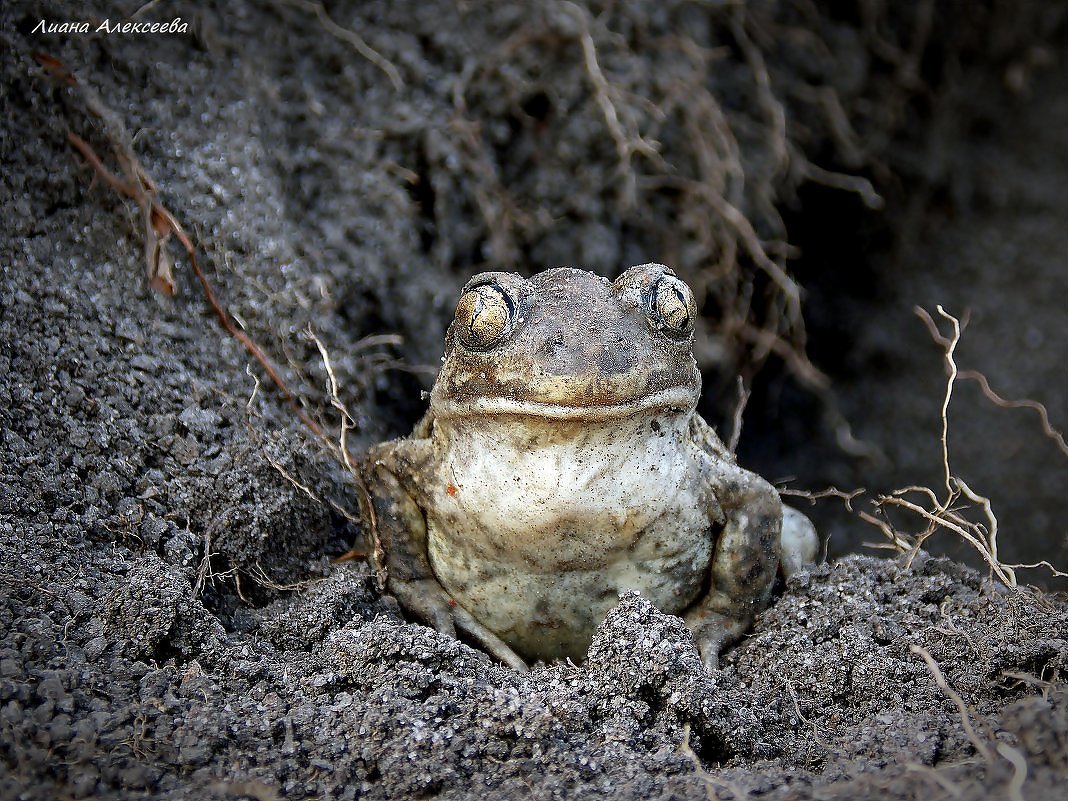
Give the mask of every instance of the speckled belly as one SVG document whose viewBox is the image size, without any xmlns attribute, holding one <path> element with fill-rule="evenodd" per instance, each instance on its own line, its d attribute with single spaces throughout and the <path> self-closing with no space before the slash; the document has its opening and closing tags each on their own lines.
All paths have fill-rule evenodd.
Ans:
<svg viewBox="0 0 1068 801">
<path fill-rule="evenodd" d="M 598 448 L 597 440 L 569 446 L 496 454 L 491 440 L 461 451 L 475 457 L 443 465 L 442 480 L 452 488 L 428 508 L 428 549 L 432 568 L 445 589 L 478 620 L 526 658 L 584 658 L 593 633 L 624 590 L 636 590 L 664 612 L 677 613 L 689 606 L 705 587 L 714 544 L 705 485 L 689 444 L 670 438 L 651 448 L 645 440 L 635 449 L 615 437 Z"/>
<path fill-rule="evenodd" d="M 659 543 L 657 534 L 650 532 L 648 542 L 641 542 L 635 550 L 605 555 L 596 569 L 578 569 L 566 559 L 556 566 L 548 562 L 540 566 L 474 558 L 455 547 L 442 547 L 437 531 L 431 534 L 431 563 L 445 589 L 469 612 L 524 657 L 583 659 L 594 631 L 615 604 L 621 591 L 635 589 L 665 613 L 679 613 L 693 602 L 704 585 L 711 554 L 711 540 L 707 534 L 675 541 L 670 548 Z M 558 555 L 572 550 L 556 547 Z"/>
</svg>

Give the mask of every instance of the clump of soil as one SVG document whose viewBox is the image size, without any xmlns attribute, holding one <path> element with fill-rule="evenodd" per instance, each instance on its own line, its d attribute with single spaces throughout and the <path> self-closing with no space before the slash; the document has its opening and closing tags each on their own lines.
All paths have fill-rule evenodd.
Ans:
<svg viewBox="0 0 1068 801">
<path fill-rule="evenodd" d="M 685 626 L 628 594 L 601 628 L 586 662 L 510 673 L 479 652 L 405 621 L 393 602 L 373 592 L 366 564 L 329 562 L 358 540 L 355 492 L 339 462 L 300 424 L 238 342 L 222 335 L 179 258 L 177 296 L 165 299 L 147 288 L 142 221 L 135 210 L 71 153 L 66 133 L 77 132 L 107 159 L 109 133 L 30 57 L 35 49 L 59 58 L 93 87 L 133 134 L 133 149 L 199 247 L 232 315 L 266 350 L 323 425 L 336 432 L 324 366 L 307 327 L 325 344 L 355 422 L 354 449 L 403 430 L 419 414 L 458 286 L 479 268 L 533 270 L 564 263 L 612 274 L 645 260 L 672 263 L 696 289 L 706 312 L 699 356 L 708 380 L 707 414 L 730 420 L 734 377 L 775 374 L 817 406 L 745 429 L 754 453 L 769 454 L 834 404 L 824 374 L 807 359 L 804 309 L 787 244 L 844 206 L 810 200 L 834 192 L 884 249 L 909 230 L 901 199 L 915 185 L 957 187 L 956 171 L 930 174 L 918 160 L 936 101 L 972 120 L 954 69 L 969 64 L 973 99 L 1006 69 L 1024 83 L 1057 20 L 1038 3 L 955 18 L 927 3 L 907 10 L 867 3 L 820 13 L 805 4 L 526 4 L 364 3 L 355 12 L 284 0 L 181 7 L 185 35 L 35 33 L 39 22 L 118 20 L 113 5 L 13 3 L 0 10 L 4 94 L 0 319 L 0 788 L 2 797 L 582 797 L 983 797 L 992 792 L 1041 798 L 1066 777 L 1065 602 L 1027 589 L 1003 591 L 962 566 L 923 556 L 910 567 L 855 555 L 797 578 L 713 676 L 703 672 Z M 846 541 L 875 536 L 853 520 Z"/>
<path fill-rule="evenodd" d="M 799 576 L 715 675 L 704 672 L 690 633 L 679 618 L 661 614 L 635 594 L 625 595 L 597 633 L 585 664 L 541 666 L 524 676 L 495 665 L 487 656 L 421 626 L 406 624 L 371 592 L 365 565 L 345 565 L 305 590 L 242 613 L 229 630 L 207 620 L 154 556 L 62 552 L 27 552 L 24 571 L 45 562 L 85 577 L 70 582 L 64 597 L 34 591 L 9 596 L 0 655 L 5 797 L 118 795 L 382 798 L 549 797 L 558 793 L 585 798 L 703 797 L 706 791 L 777 798 L 941 797 L 957 791 L 974 798 L 1005 792 L 1026 776 L 1027 797 L 1046 798 L 1064 781 L 1068 743 L 1068 696 L 1063 690 L 1068 606 L 1024 590 L 1005 596 L 954 562 L 930 559 L 908 571 L 889 561 L 855 556 Z M 967 707 L 966 725 L 912 645 L 926 649 Z"/>
</svg>

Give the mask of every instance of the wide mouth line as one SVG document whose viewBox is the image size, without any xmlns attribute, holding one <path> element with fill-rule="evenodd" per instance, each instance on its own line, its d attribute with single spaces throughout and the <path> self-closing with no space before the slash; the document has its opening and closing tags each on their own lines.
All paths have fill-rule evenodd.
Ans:
<svg viewBox="0 0 1068 801">
<path fill-rule="evenodd" d="M 520 400 L 504 397 L 483 397 L 462 401 L 443 400 L 439 398 L 432 399 L 432 408 L 439 419 L 451 417 L 482 415 L 509 415 L 537 417 L 560 420 L 604 420 L 629 417 L 656 409 L 692 410 L 696 406 L 697 394 L 689 387 L 674 387 L 636 400 L 616 404 L 584 405 L 559 404 L 530 400 Z"/>
</svg>

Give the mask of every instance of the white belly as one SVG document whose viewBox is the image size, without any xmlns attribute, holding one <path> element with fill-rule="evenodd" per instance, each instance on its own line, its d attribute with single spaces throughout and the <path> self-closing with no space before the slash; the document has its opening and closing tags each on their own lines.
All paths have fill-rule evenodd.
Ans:
<svg viewBox="0 0 1068 801">
<path fill-rule="evenodd" d="M 692 602 L 704 586 L 714 546 L 707 484 L 701 475 L 701 454 L 688 437 L 688 416 L 657 420 L 658 432 L 649 419 L 614 421 L 610 424 L 574 424 L 563 430 L 557 420 L 542 434 L 527 422 L 482 418 L 439 427 L 434 436 L 449 439 L 438 452 L 450 454 L 441 465 L 438 483 L 427 503 L 430 562 L 440 582 L 460 604 L 522 654 L 582 658 L 594 631 L 623 590 L 636 589 L 664 612 L 679 612 Z"/>
</svg>

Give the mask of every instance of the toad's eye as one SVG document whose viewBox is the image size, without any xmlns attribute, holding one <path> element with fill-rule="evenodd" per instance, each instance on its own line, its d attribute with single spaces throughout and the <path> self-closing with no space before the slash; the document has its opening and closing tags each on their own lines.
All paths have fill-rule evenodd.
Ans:
<svg viewBox="0 0 1068 801">
<path fill-rule="evenodd" d="M 689 287 L 682 281 L 673 275 L 665 274 L 658 279 L 652 290 L 650 306 L 654 316 L 662 329 L 671 334 L 678 335 L 686 335 L 693 331 L 697 313 L 695 298 Z"/>
<path fill-rule="evenodd" d="M 512 328 L 515 315 L 515 304 L 507 292 L 494 282 L 473 287 L 462 294 L 457 304 L 455 315 L 455 322 L 457 334 L 461 342 L 467 347 L 474 350 L 486 350 L 498 344 Z"/>
</svg>

